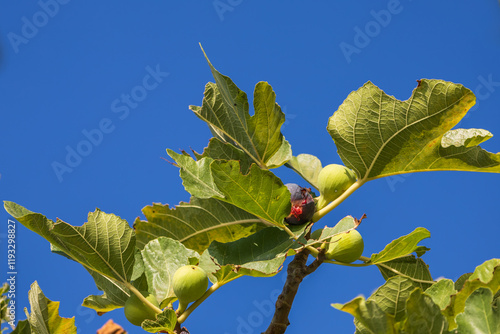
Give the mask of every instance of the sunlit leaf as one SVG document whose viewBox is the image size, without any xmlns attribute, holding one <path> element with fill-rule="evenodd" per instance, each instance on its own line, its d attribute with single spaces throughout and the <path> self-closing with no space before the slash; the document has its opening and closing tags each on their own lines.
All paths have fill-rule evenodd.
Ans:
<svg viewBox="0 0 500 334">
<path fill-rule="evenodd" d="M 270 85 L 266 82 L 260 82 L 255 86 L 253 103 L 255 112 L 253 116 L 250 116 L 247 95 L 236 86 L 230 78 L 219 73 L 212 65 L 205 53 L 206 58 L 216 82 L 206 84 L 202 107 L 189 106 L 199 118 L 207 122 L 217 137 L 222 140 L 228 139 L 249 156 L 261 167 L 273 167 L 283 165 L 291 156 L 290 145 L 284 145 L 285 140 L 280 130 L 285 120 L 285 116 L 278 104 L 275 102 L 276 96 Z M 279 157 L 275 154 L 280 150 Z M 273 158 L 272 164 L 267 163 Z"/>
<path fill-rule="evenodd" d="M 183 184 L 186 190 L 193 195 L 199 198 L 210 198 L 215 196 L 224 197 L 224 196 L 218 189 L 214 182 L 210 167 L 213 159 L 209 158 L 204 158 L 198 161 L 193 160 L 190 156 L 174 152 L 173 150 L 167 149 L 167 152 L 171 158 L 175 161 L 180 169 L 180 176 L 183 181 Z"/>
<path fill-rule="evenodd" d="M 208 146 L 204 150 L 202 154 L 198 156 L 198 161 L 204 157 L 209 157 L 215 160 L 236 160 L 240 161 L 241 172 L 245 174 L 249 171 L 251 164 L 255 162 L 244 152 L 230 143 L 224 142 L 216 138 L 212 138 L 209 142 Z"/>
<path fill-rule="evenodd" d="M 177 317 L 174 310 L 167 309 L 161 313 L 157 315 L 157 320 L 151 320 L 147 319 L 142 323 L 141 327 L 146 331 L 151 333 L 155 333 L 159 332 L 172 334 L 176 333 L 174 331 L 177 321 Z"/>
<path fill-rule="evenodd" d="M 133 281 L 137 279 L 143 275 L 144 271 L 144 264 L 140 250 L 141 249 L 136 248 L 134 256 L 134 263 L 133 272 L 131 278 L 132 282 Z M 137 230 L 136 232 L 136 240 L 137 240 Z M 137 241 L 136 241 L 136 245 L 137 245 Z"/>
<path fill-rule="evenodd" d="M 160 237 L 149 242 L 141 252 L 144 263 L 145 274 L 147 279 L 149 290 L 156 298 L 160 302 L 167 298 L 175 297 L 173 290 L 173 276 L 178 268 L 190 264 L 197 264 L 199 261 L 199 255 L 194 251 L 187 248 L 178 241 L 164 237 Z"/>
<path fill-rule="evenodd" d="M 443 334 L 448 333 L 448 323 L 440 311 L 440 308 L 433 302 L 432 298 L 423 293 L 420 289 L 415 289 L 410 295 L 406 303 L 406 311 L 407 315 L 404 327 L 405 333 L 410 334 Z"/>
<path fill-rule="evenodd" d="M 493 294 L 491 290 L 487 288 L 479 288 L 469 296 L 465 304 L 464 312 L 457 316 L 458 332 L 462 334 L 491 334 L 500 333 L 500 310 L 496 307 L 492 307 L 493 299 Z"/>
<path fill-rule="evenodd" d="M 134 232 L 126 221 L 115 215 L 104 213 L 98 209 L 88 214 L 88 222 L 81 226 L 73 226 L 59 219 L 55 223 L 39 213 L 34 213 L 12 202 L 5 202 L 5 209 L 23 225 L 46 239 L 69 257 L 78 262 L 88 269 L 99 273 L 120 282 L 129 282 L 132 274 L 134 262 L 135 238 Z"/>
<path fill-rule="evenodd" d="M 496 268 L 500 267 L 500 259 L 492 259 L 487 261 L 486 261 L 480 265 L 476 267 L 476 268 L 472 274 L 468 279 L 470 281 L 475 279 L 479 279 L 482 282 L 486 283 L 491 281 L 494 277 Z"/>
<path fill-rule="evenodd" d="M 394 317 L 382 310 L 376 302 L 372 301 L 367 301 L 362 297 L 358 297 L 353 300 L 345 304 L 332 304 L 333 307 L 350 314 L 354 316 L 356 320 L 356 325 L 360 333 L 385 334 L 395 334 L 394 326 L 395 322 Z"/>
<path fill-rule="evenodd" d="M 421 257 L 427 252 L 431 249 L 430 248 L 423 246 L 417 246 L 415 250 L 415 252 L 417 256 L 417 257 Z"/>
<path fill-rule="evenodd" d="M 449 279 L 441 279 L 425 291 L 426 295 L 430 296 L 435 304 L 436 304 L 441 308 L 439 309 L 444 309 L 450 303 L 450 299 L 451 295 L 455 294 L 456 292 L 453 281 Z"/>
<path fill-rule="evenodd" d="M 43 334 L 63 333 L 72 334 L 77 334 L 77 329 L 75 326 L 75 318 L 63 318 L 59 316 L 59 302 L 55 302 L 47 299 L 38 285 L 36 281 L 31 285 L 31 288 L 28 294 L 31 311 L 28 318 L 32 333 Z"/>
<path fill-rule="evenodd" d="M 268 170 L 262 170 L 256 165 L 252 165 L 250 172 L 246 175 L 241 174 L 239 170 L 239 163 L 236 161 L 214 161 L 211 166 L 215 184 L 224 195 L 223 200 L 236 206 L 268 222 L 277 226 L 283 226 L 285 217 L 289 215 L 291 207 L 290 200 L 290 193 L 278 177 Z"/>
<path fill-rule="evenodd" d="M 428 288 L 432 285 L 432 278 L 427 264 L 423 260 L 412 255 L 410 255 L 379 264 L 377 266 L 385 279 L 399 275 L 404 276 L 413 280 L 414 284 L 424 290 Z"/>
<path fill-rule="evenodd" d="M 456 291 L 460 291 L 465 283 L 469 278 L 472 274 L 473 273 L 464 273 L 466 274 L 462 274 L 455 282 L 454 286 Z"/>
<path fill-rule="evenodd" d="M 28 320 L 22 320 L 17 322 L 15 329 L 10 333 L 13 334 L 32 334 L 31 328 Z"/>
<path fill-rule="evenodd" d="M 430 237 L 430 232 L 426 229 L 421 227 L 417 227 L 414 231 L 407 235 L 401 237 L 393 241 L 386 246 L 382 251 L 371 256 L 371 262 L 375 264 L 382 263 L 404 256 L 408 255 L 415 251 L 419 242 L 424 239 Z"/>
<path fill-rule="evenodd" d="M 256 164 L 253 164 L 250 170 L 247 174 L 241 174 L 239 162 L 232 160 L 228 161 L 216 160 L 211 161 L 211 158 L 204 158 L 196 162 L 192 158 L 169 151 L 170 154 L 178 160 L 190 159 L 192 162 L 186 162 L 180 165 L 181 169 L 187 168 L 190 169 L 190 173 L 181 173 L 181 176 L 186 183 L 196 182 L 196 187 L 190 187 L 186 188 L 194 197 L 214 196 L 243 210 L 251 214 L 260 218 L 265 222 L 278 226 L 284 226 L 284 218 L 290 214 L 290 194 L 287 187 L 283 185 L 282 181 L 270 171 L 259 168 Z M 211 174 L 196 172 L 197 168 L 203 168 L 201 162 L 205 160 L 210 162 Z M 213 192 L 214 190 L 222 194 L 220 196 Z M 209 188 L 204 189 L 205 185 Z M 202 174 L 203 178 L 199 179 Z"/>
<path fill-rule="evenodd" d="M 89 270 L 89 272 L 92 276 L 99 290 L 103 291 L 103 295 L 91 295 L 85 298 L 82 305 L 89 308 L 93 309 L 100 314 L 102 314 L 124 306 L 126 301 L 130 295 L 128 288 L 124 284 L 111 279 L 96 272 Z"/>
<path fill-rule="evenodd" d="M 303 237 L 306 227 L 306 225 L 291 227 L 300 238 L 297 242 L 284 231 L 275 227 L 269 227 L 258 232 L 248 237 L 229 243 L 223 243 L 215 242 L 209 247 L 208 252 L 210 256 L 216 261 L 219 266 L 231 265 L 237 274 L 260 277 L 261 276 L 273 276 L 279 272 L 289 252 L 294 253 L 294 249 L 302 248 L 305 241 Z M 227 270 L 224 275 L 230 274 Z"/>
<path fill-rule="evenodd" d="M 451 146 L 460 147 L 473 147 L 478 145 L 493 137 L 493 136 L 490 132 L 483 129 L 456 129 L 448 131 L 444 134 L 442 138 L 441 143 L 442 148 L 447 148 Z"/>
<path fill-rule="evenodd" d="M 199 199 L 193 196 L 189 203 L 181 203 L 173 209 L 167 205 L 155 204 L 144 207 L 142 211 L 148 221 L 136 220 L 134 225 L 137 239 L 137 247 L 142 249 L 146 243 L 158 237 L 163 236 L 182 242 L 186 247 L 201 253 L 214 241 L 225 242 L 234 241 L 254 233 L 267 226 L 261 219 L 231 204 L 218 199 Z"/>
<path fill-rule="evenodd" d="M 450 305 L 443 311 L 450 325 L 450 329 L 456 329 L 456 316 L 464 311 L 466 301 L 473 292 L 480 288 L 488 288 L 494 293 L 500 290 L 500 259 L 491 259 L 476 268 L 472 275 L 465 281 L 461 290 L 454 295 L 452 295 Z"/>
<path fill-rule="evenodd" d="M 356 229 L 358 225 L 352 216 L 347 216 L 341 220 L 333 227 L 325 227 L 321 229 L 314 231 L 307 243 L 309 245 L 314 244 L 318 245 L 318 241 L 320 243 L 328 240 L 335 236 L 353 229 Z"/>
<path fill-rule="evenodd" d="M 417 286 L 411 279 L 400 276 L 396 276 L 389 279 L 370 296 L 367 300 L 376 302 L 383 311 L 388 314 L 394 316 L 395 320 L 398 321 L 402 320 L 405 316 L 406 308 L 406 302 L 412 291 L 416 289 Z"/>
<path fill-rule="evenodd" d="M 321 161 L 316 157 L 312 155 L 308 154 L 299 154 L 298 156 L 294 156 L 284 165 L 292 169 L 296 172 L 306 181 L 312 186 L 318 190 L 317 179 L 322 167 Z"/>
<path fill-rule="evenodd" d="M 446 134 L 454 126 L 458 123 L 475 102 L 475 96 L 471 91 L 461 85 L 439 80 L 422 79 L 408 100 L 400 101 L 385 93 L 372 83 L 368 82 L 356 91 L 352 92 L 330 119 L 327 128 L 335 142 L 340 156 L 346 166 L 354 170 L 360 180 L 365 181 L 391 175 L 414 172 L 440 170 L 450 170 L 500 172 L 500 154 L 489 153 L 477 146 L 470 146 L 488 139 L 489 135 L 485 131 L 459 130 Z M 445 134 L 444 145 L 441 140 Z"/>
<path fill-rule="evenodd" d="M 290 143 L 286 140 L 283 138 L 282 144 L 280 147 L 272 157 L 267 161 L 266 166 L 269 169 L 276 168 L 282 166 L 292 158 L 292 151 Z"/>
</svg>

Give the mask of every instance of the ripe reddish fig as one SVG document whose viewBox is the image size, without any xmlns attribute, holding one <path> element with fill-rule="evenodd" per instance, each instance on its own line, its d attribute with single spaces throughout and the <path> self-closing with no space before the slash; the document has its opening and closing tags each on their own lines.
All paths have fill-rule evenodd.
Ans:
<svg viewBox="0 0 500 334">
<path fill-rule="evenodd" d="M 313 198 L 310 193 L 310 189 L 304 188 L 292 183 L 285 184 L 286 185 L 291 195 L 291 202 L 292 206 L 290 215 L 284 219 L 288 224 L 295 225 L 301 225 L 306 223 L 310 221 L 314 215 L 316 206 Z"/>
</svg>

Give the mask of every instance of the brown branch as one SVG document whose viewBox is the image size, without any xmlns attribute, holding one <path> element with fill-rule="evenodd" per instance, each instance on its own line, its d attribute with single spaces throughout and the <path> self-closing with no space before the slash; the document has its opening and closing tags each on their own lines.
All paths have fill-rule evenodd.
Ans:
<svg viewBox="0 0 500 334">
<path fill-rule="evenodd" d="M 177 321 L 175 328 L 174 329 L 175 333 L 180 334 L 190 334 L 188 330 L 184 327 L 181 328 L 181 323 L 180 325 Z"/>
<path fill-rule="evenodd" d="M 325 251 L 324 249 L 319 252 L 318 256 L 310 265 L 306 267 L 306 275 L 308 275 L 314 272 L 323 262 L 326 258 L 325 255 Z"/>
<path fill-rule="evenodd" d="M 315 271 L 324 260 L 324 252 L 321 252 L 316 260 L 308 266 L 306 265 L 309 254 L 308 249 L 303 249 L 297 253 L 288 266 L 287 271 L 287 278 L 281 294 L 279 296 L 276 302 L 274 316 L 269 326 L 263 334 L 284 334 L 290 322 L 289 322 L 288 318 L 292 305 L 300 284 L 307 275 Z"/>
</svg>

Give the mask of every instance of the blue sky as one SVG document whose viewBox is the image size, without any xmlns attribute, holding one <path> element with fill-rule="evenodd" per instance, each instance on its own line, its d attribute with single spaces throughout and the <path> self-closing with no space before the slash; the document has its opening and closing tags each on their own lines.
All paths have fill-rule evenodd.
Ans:
<svg viewBox="0 0 500 334">
<path fill-rule="evenodd" d="M 318 156 L 324 164 L 341 162 L 326 128 L 327 120 L 350 92 L 369 80 L 389 94 L 405 101 L 420 78 L 435 78 L 461 83 L 476 93 L 477 104 L 459 126 L 466 128 L 484 128 L 500 136 L 500 7 L 497 1 L 468 2 L 448 1 L 317 1 L 312 4 L 305 1 L 280 2 L 235 0 L 197 1 L 91 1 L 45 0 L 16 2 L 0 1 L 0 175 L 1 199 L 13 201 L 55 220 L 56 216 L 76 226 L 85 223 L 88 212 L 98 208 L 133 222 L 143 207 L 155 202 L 174 204 L 188 199 L 175 168 L 163 160 L 166 148 L 202 150 L 211 136 L 206 125 L 187 109 L 190 104 L 200 105 L 205 83 L 213 80 L 198 43 L 202 43 L 214 66 L 250 95 L 258 80 L 271 83 L 287 119 L 283 131 L 295 154 L 308 153 Z M 381 179 L 366 184 L 318 225 L 333 225 L 346 215 L 369 215 L 360 228 L 365 242 L 365 255 L 380 251 L 388 242 L 421 226 L 429 229 L 433 237 L 422 243 L 433 249 L 424 256 L 434 277 L 456 278 L 490 258 L 499 257 L 500 222 L 497 211 L 500 177 L 496 174 L 445 172 L 432 172 Z M 120 309 L 100 317 L 79 305 L 85 297 L 98 292 L 90 276 L 81 266 L 50 252 L 48 242 L 20 225 L 16 227 L 17 263 L 16 292 L 17 314 L 23 319 L 30 284 L 36 280 L 48 298 L 61 302 L 60 313 L 66 317 L 75 315 L 79 333 L 92 333 L 111 317 L 132 333 L 142 332 L 127 323 Z M 352 268 L 324 265 L 302 283 L 291 313 L 288 333 L 304 333 L 312 327 L 318 332 L 353 333 L 352 317 L 328 306 L 335 302 L 346 302 L 360 294 L 367 296 L 384 281 L 376 268 Z M 272 318 L 266 308 L 282 286 L 283 273 L 271 278 L 242 278 L 223 287 L 192 314 L 185 324 L 192 333 L 261 333 Z M 1 212 L 2 274 L 6 273 L 5 236 L 9 215 Z M 291 171 L 281 169 L 276 172 L 286 182 L 302 182 Z M 500 152 L 500 141 L 495 137 L 481 146 L 492 152 Z M 85 157 L 65 159 L 72 150 L 84 152 Z M 68 168 L 56 173 L 53 167 L 65 164 Z M 87 145 L 89 134 L 94 134 L 94 143 Z"/>
</svg>

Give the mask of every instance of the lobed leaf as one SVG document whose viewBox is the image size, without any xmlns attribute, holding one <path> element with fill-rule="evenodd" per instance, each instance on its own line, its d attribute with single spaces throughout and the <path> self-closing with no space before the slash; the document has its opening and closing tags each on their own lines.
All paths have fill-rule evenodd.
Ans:
<svg viewBox="0 0 500 334">
<path fill-rule="evenodd" d="M 275 102 L 276 96 L 270 85 L 266 82 L 259 82 L 256 86 L 254 92 L 254 115 L 250 117 L 247 95 L 237 87 L 229 77 L 223 75 L 216 70 L 204 53 L 216 83 L 208 83 L 205 88 L 202 107 L 190 106 L 197 116 L 208 124 L 218 139 L 224 141 L 235 144 L 250 157 L 256 163 L 261 167 L 277 167 L 285 163 L 291 156 L 291 150 L 280 130 L 285 120 L 285 116 L 278 104 Z"/>
<path fill-rule="evenodd" d="M 398 275 L 411 279 L 415 285 L 426 291 L 429 287 L 433 286 L 432 276 L 431 275 L 427 264 L 423 260 L 412 255 L 409 255 L 376 265 L 377 266 L 385 280 Z"/>
<path fill-rule="evenodd" d="M 382 251 L 371 256 L 371 263 L 376 264 L 383 263 L 404 256 L 408 255 L 417 250 L 418 246 L 416 245 L 422 240 L 430 237 L 430 232 L 426 229 L 421 227 L 417 227 L 414 231 L 407 235 L 401 237 L 393 241 L 386 246 Z"/>
<path fill-rule="evenodd" d="M 415 283 L 411 279 L 400 276 L 397 276 L 390 278 L 369 297 L 367 301 L 372 301 L 379 305 L 380 309 L 386 313 L 394 317 L 395 321 L 401 321 L 406 316 L 406 302 L 412 292 L 417 288 Z"/>
<path fill-rule="evenodd" d="M 284 261 L 289 254 L 294 254 L 296 249 L 302 248 L 306 240 L 302 237 L 307 229 L 306 225 L 290 227 L 300 241 L 296 241 L 292 238 L 284 231 L 276 227 L 269 227 L 258 232 L 248 237 L 229 243 L 225 243 L 213 242 L 208 249 L 209 256 L 214 259 L 217 264 L 222 267 L 229 265 L 237 274 L 258 277 L 272 276 L 276 274 L 280 271 Z M 234 275 L 228 272 L 229 267 L 223 274 L 225 280 L 233 279 Z"/>
<path fill-rule="evenodd" d="M 179 154 L 167 148 L 167 152 L 171 158 L 175 161 L 180 169 L 180 176 L 183 181 L 183 184 L 186 190 L 193 195 L 199 198 L 224 197 L 224 196 L 218 189 L 214 183 L 210 165 L 214 159 L 208 158 L 204 158 L 198 161 L 193 160 L 189 155 Z"/>
<path fill-rule="evenodd" d="M 319 190 L 317 183 L 317 179 L 322 167 L 321 161 L 316 157 L 312 155 L 308 154 L 299 154 L 298 156 L 294 156 L 284 165 L 290 168 L 300 175 L 307 182 L 316 189 Z"/>
<path fill-rule="evenodd" d="M 363 333 L 382 334 L 388 334 L 397 333 L 394 328 L 395 321 L 393 317 L 382 310 L 376 302 L 364 299 L 363 297 L 358 297 L 345 304 L 332 304 L 332 307 L 348 313 L 354 316 L 356 320 L 356 324 L 357 332 Z"/>
<path fill-rule="evenodd" d="M 392 326 L 387 332 L 406 333 L 431 333 L 442 334 L 459 333 L 463 334 L 474 333 L 495 333 L 500 332 L 500 313 L 497 308 L 500 303 L 500 259 L 492 259 L 477 267 L 474 273 L 463 275 L 456 283 L 447 279 L 440 280 L 424 291 L 411 279 L 401 276 L 393 276 L 366 300 L 372 303 L 372 308 L 377 310 L 377 317 L 381 318 L 385 316 L 394 319 Z M 359 297 L 344 305 L 337 304 L 337 308 L 347 311 L 355 316 L 356 333 L 362 334 L 376 332 L 366 325 L 370 319 L 369 312 L 364 319 L 360 314 L 358 306 L 363 304 L 364 299 Z M 455 286 L 461 286 L 461 290 L 457 292 Z"/>
<path fill-rule="evenodd" d="M 455 280 L 454 287 L 456 291 L 460 291 L 463 287 L 465 283 L 469 278 L 472 274 L 473 273 L 464 273 L 466 274 L 462 274 L 456 281 Z"/>
<path fill-rule="evenodd" d="M 445 133 L 442 138 L 441 143 L 441 148 L 447 148 L 451 146 L 459 147 L 463 147 L 467 148 L 476 146 L 489 139 L 494 136 L 488 131 L 481 129 L 454 129 L 456 130 L 451 130 Z"/>
<path fill-rule="evenodd" d="M 58 312 L 59 308 L 59 302 L 52 301 L 46 298 L 36 281 L 32 284 L 28 294 L 31 311 L 27 320 L 28 320 L 32 333 L 43 334 L 62 333 L 73 334 L 77 334 L 77 329 L 75 326 L 75 318 L 64 318 L 60 317 Z"/>
<path fill-rule="evenodd" d="M 23 225 L 46 239 L 60 251 L 64 252 L 66 256 L 78 262 L 88 269 L 120 282 L 129 282 L 132 274 L 134 262 L 135 238 L 134 232 L 126 221 L 114 215 L 104 213 L 98 209 L 94 212 L 89 213 L 87 223 L 80 227 L 71 225 L 58 219 L 55 223 L 39 213 L 34 213 L 15 203 L 6 201 L 4 205 L 6 210 Z"/>
<path fill-rule="evenodd" d="M 459 333 L 468 334 L 468 333 L 475 334 L 491 334 L 500 333 L 500 311 L 497 307 L 493 307 L 493 294 L 491 290 L 487 288 L 479 288 L 472 293 L 467 299 L 464 309 L 464 312 L 458 315 L 456 319 L 458 325 L 457 330 Z"/>
<path fill-rule="evenodd" d="M 441 310 L 445 309 L 450 302 L 450 297 L 457 292 L 454 287 L 453 281 L 449 279 L 441 279 L 433 285 L 426 290 L 425 293 L 432 298 L 433 302 L 439 306 Z"/>
<path fill-rule="evenodd" d="M 142 329 L 148 332 L 153 333 L 161 332 L 164 333 L 175 334 L 176 332 L 174 331 L 177 321 L 177 317 L 175 311 L 171 309 L 166 309 L 161 313 L 157 315 L 156 320 L 152 320 L 146 319 L 141 325 Z"/>
<path fill-rule="evenodd" d="M 452 170 L 494 172 L 500 172 L 500 154 L 492 154 L 475 145 L 487 139 L 491 136 L 483 130 L 462 130 L 448 131 L 457 124 L 475 102 L 475 96 L 471 91 L 461 85 L 439 80 L 421 79 L 409 100 L 400 101 L 386 94 L 372 83 L 368 82 L 356 91 L 352 92 L 329 120 L 327 129 L 335 142 L 340 156 L 346 166 L 354 170 L 362 182 L 386 176 L 404 173 L 440 170 Z"/>
<path fill-rule="evenodd" d="M 10 333 L 13 334 L 32 334 L 32 333 L 29 322 L 28 320 L 22 320 L 17 322 L 15 329 Z"/>
<path fill-rule="evenodd" d="M 147 206 L 142 209 L 147 221 L 136 220 L 134 225 L 136 233 L 137 247 L 141 249 L 151 240 L 164 236 L 179 241 L 189 248 L 201 253 L 214 241 L 225 242 L 234 241 L 254 233 L 267 226 L 257 217 L 231 204 L 218 199 L 200 199 L 193 196 L 189 203 L 180 203 L 176 208 L 169 208 L 169 206 L 155 203 L 151 206 Z"/>
<path fill-rule="evenodd" d="M 124 284 L 91 270 L 88 270 L 92 276 L 99 290 L 103 291 L 103 295 L 91 295 L 85 298 L 82 304 L 82 306 L 93 309 L 100 315 L 113 310 L 124 306 L 126 301 L 130 295 L 128 288 Z"/>
<path fill-rule="evenodd" d="M 347 216 L 342 219 L 332 228 L 326 226 L 322 229 L 317 229 L 319 230 L 314 231 L 307 243 L 307 245 L 316 244 L 316 245 L 321 242 L 328 240 L 337 235 L 357 228 L 358 224 L 354 221 L 356 220 L 351 216 Z"/>
<path fill-rule="evenodd" d="M 194 251 L 187 248 L 178 241 L 164 237 L 160 237 L 147 243 L 141 252 L 144 263 L 144 269 L 150 293 L 152 293 L 156 298 L 160 302 L 167 298 L 176 298 L 173 289 L 173 276 L 178 268 L 190 264 L 198 264 L 199 260 L 199 255 Z"/>
<path fill-rule="evenodd" d="M 278 226 L 283 226 L 285 217 L 289 215 L 291 207 L 290 200 L 290 193 L 278 177 L 268 170 L 264 170 L 253 164 L 247 174 L 241 174 L 239 161 L 233 161 L 211 160 L 211 158 L 203 158 L 195 163 L 192 158 L 169 151 L 172 157 L 180 161 L 187 159 L 191 160 L 180 165 L 181 169 L 190 169 L 189 173 L 180 173 L 186 184 L 196 183 L 196 187 L 189 187 L 185 188 L 195 197 L 212 196 L 231 204 L 251 214 L 260 218 L 265 222 Z M 198 172 L 197 168 L 205 168 L 210 163 L 210 174 Z M 198 175 L 203 175 L 203 179 L 198 182 Z M 200 164 L 205 160 L 207 164 Z"/>
<path fill-rule="evenodd" d="M 480 288 L 489 288 L 494 294 L 500 290 L 500 259 L 491 259 L 476 268 L 472 275 L 464 282 L 462 289 L 455 294 L 451 296 L 451 302 L 443 311 L 450 325 L 450 329 L 455 329 L 457 325 L 456 320 L 457 315 L 463 312 L 466 304 L 466 301 L 473 292 Z"/>
<path fill-rule="evenodd" d="M 244 152 L 230 143 L 224 142 L 217 138 L 212 138 L 209 142 L 208 146 L 206 147 L 201 155 L 197 155 L 197 159 L 199 160 L 205 157 L 208 157 L 215 160 L 235 160 L 240 161 L 240 168 L 242 173 L 244 174 L 248 173 L 251 165 L 254 161 Z"/>
<path fill-rule="evenodd" d="M 423 293 L 418 287 L 410 295 L 406 303 L 406 318 L 403 326 L 405 333 L 412 334 L 443 334 L 448 333 L 448 324 L 445 318 L 441 313 L 439 307 L 433 302 L 432 298 Z"/>
<path fill-rule="evenodd" d="M 205 270 L 210 281 L 215 284 L 217 281 L 221 285 L 225 284 L 244 275 L 235 271 L 235 266 L 229 265 L 222 266 L 215 262 L 215 259 L 212 258 L 207 249 L 201 256 L 199 266 Z"/>
<path fill-rule="evenodd" d="M 240 208 L 276 226 L 283 226 L 285 217 L 289 215 L 291 210 L 290 195 L 287 187 L 283 185 L 280 179 L 271 172 L 267 170 L 262 170 L 256 165 L 252 165 L 249 173 L 244 175 L 239 172 L 239 162 L 235 161 L 214 161 L 211 166 L 212 171 L 215 183 L 224 195 L 223 200 Z"/>
</svg>

